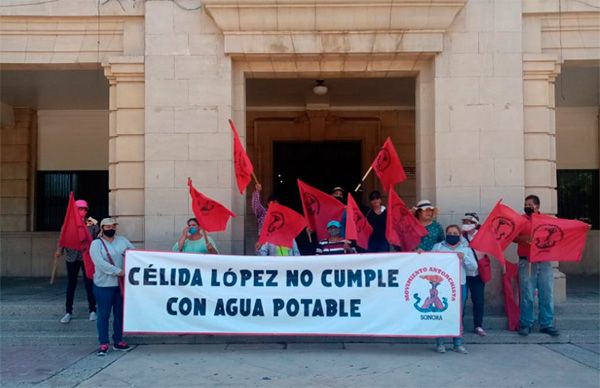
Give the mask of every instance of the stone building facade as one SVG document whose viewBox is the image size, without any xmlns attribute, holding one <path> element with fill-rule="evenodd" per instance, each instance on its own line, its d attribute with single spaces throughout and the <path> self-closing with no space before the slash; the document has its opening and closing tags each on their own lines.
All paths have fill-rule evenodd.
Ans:
<svg viewBox="0 0 600 388">
<path fill-rule="evenodd" d="M 532 193 L 541 197 L 543 212 L 559 213 L 557 170 L 592 171 L 596 193 L 600 165 L 598 128 L 600 52 L 600 2 L 596 0 L 413 0 L 409 1 L 315 0 L 134 0 L 108 1 L 62 0 L 42 2 L 7 0 L 0 3 L 0 59 L 2 82 L 2 115 L 1 208 L 2 276 L 44 276 L 49 274 L 56 231 L 40 231 L 41 174 L 53 171 L 108 171 L 107 212 L 119 219 L 121 232 L 145 249 L 168 249 L 191 214 L 185 179 L 190 176 L 199 189 L 239 214 L 225 232 L 214 235 L 222 252 L 251 255 L 257 229 L 248 205 L 250 197 L 238 194 L 233 177 L 232 138 L 227 119 L 233 118 L 268 194 L 278 186 L 278 144 L 293 142 L 309 143 L 352 142 L 358 144 L 359 176 L 367 169 L 380 143 L 390 135 L 410 175 L 398 192 L 409 204 L 426 197 L 438 205 L 442 224 L 457 222 L 465 211 L 476 211 L 485 217 L 498 199 L 519 210 L 525 195 Z M 598 274 L 599 261 L 598 229 L 591 231 L 583 263 L 557 268 L 558 298 L 564 297 L 564 274 Z M 330 86 L 328 96 L 313 95 L 311 86 L 320 79 Z M 365 181 L 368 189 L 379 188 L 372 175 Z"/>
</svg>

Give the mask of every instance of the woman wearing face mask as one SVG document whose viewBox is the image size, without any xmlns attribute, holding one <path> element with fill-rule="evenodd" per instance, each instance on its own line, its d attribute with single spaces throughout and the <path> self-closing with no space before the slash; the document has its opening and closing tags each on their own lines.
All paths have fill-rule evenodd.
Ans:
<svg viewBox="0 0 600 388">
<path fill-rule="evenodd" d="M 105 356 L 109 348 L 109 340 L 108 331 L 110 314 L 112 309 L 113 315 L 113 350 L 127 351 L 131 348 L 122 340 L 123 330 L 123 315 L 122 282 L 124 274 L 124 258 L 126 249 L 136 249 L 127 238 L 116 234 L 118 224 L 114 218 L 104 218 L 100 224 L 101 231 L 100 238 L 93 241 L 90 247 L 90 255 L 95 267 L 93 279 L 94 285 L 94 293 L 98 306 L 97 330 L 100 344 L 97 352 L 97 356 Z"/>
<path fill-rule="evenodd" d="M 370 204 L 370 208 L 366 215 L 366 217 L 373 230 L 368 242 L 368 252 L 389 252 L 390 248 L 389 244 L 386 238 L 386 220 L 387 214 L 386 207 L 382 205 L 382 199 L 380 191 L 373 191 L 369 196 Z"/>
<path fill-rule="evenodd" d="M 74 298 L 79 272 L 83 272 L 83 278 L 87 296 L 89 315 L 89 320 L 94 322 L 97 318 L 96 307 L 96 303 L 93 292 L 93 282 L 85 274 L 85 265 L 83 259 L 83 251 L 61 247 L 58 243 L 55 256 L 57 258 L 64 254 L 67 269 L 68 281 L 66 293 L 66 313 L 60 320 L 61 323 L 66 324 L 70 322 L 72 317 Z M 79 215 L 83 220 L 87 220 L 88 205 L 85 200 L 80 199 L 74 202 L 77 207 Z M 86 223 L 89 232 L 93 239 L 97 237 L 100 229 L 97 225 Z"/>
<path fill-rule="evenodd" d="M 482 323 L 484 310 L 484 288 L 485 284 L 479 275 L 478 268 L 473 271 L 467 272 L 466 276 L 467 292 L 470 292 L 471 299 L 473 306 L 474 332 L 480 336 L 486 336 L 487 334 L 482 327 Z M 461 227 L 463 236 L 468 244 L 472 241 L 476 234 L 480 226 L 479 221 L 479 216 L 475 213 L 466 213 L 462 220 L 462 225 Z M 484 253 L 473 250 L 474 256 L 477 262 L 480 257 L 483 258 L 485 254 Z"/>
<path fill-rule="evenodd" d="M 427 235 L 422 237 L 419 246 L 415 249 L 418 251 L 431 251 L 435 244 L 444 241 L 444 231 L 442 227 L 435 219 L 435 216 L 438 210 L 427 200 L 420 200 L 414 209 L 414 214 L 418 221 L 424 226 L 428 233 Z"/>
<path fill-rule="evenodd" d="M 466 241 L 461 238 L 461 228 L 457 225 L 449 225 L 446 229 L 446 234 L 445 241 L 438 243 L 433 246 L 433 251 L 449 252 L 453 252 L 457 253 L 460 261 L 461 267 L 461 313 L 466 301 L 467 292 L 466 279 L 466 273 L 476 271 L 477 269 L 477 263 L 474 257 L 473 252 Z M 453 338 L 453 351 L 464 354 L 469 353 L 462 344 L 462 337 Z M 444 354 L 446 351 L 443 338 L 436 338 L 437 351 Z"/>
<path fill-rule="evenodd" d="M 196 253 L 211 254 L 217 254 L 219 253 L 213 240 L 210 236 L 206 236 L 206 240 L 204 237 L 201 228 L 200 228 L 196 218 L 191 218 L 187 221 L 187 225 L 183 230 L 177 242 L 173 245 L 172 250 L 175 252 Z"/>
</svg>

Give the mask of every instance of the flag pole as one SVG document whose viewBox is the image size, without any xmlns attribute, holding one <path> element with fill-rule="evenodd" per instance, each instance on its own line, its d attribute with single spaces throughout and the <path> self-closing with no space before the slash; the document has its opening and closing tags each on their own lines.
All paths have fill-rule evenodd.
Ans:
<svg viewBox="0 0 600 388">
<path fill-rule="evenodd" d="M 362 185 L 362 184 L 372 170 L 373 168 L 372 164 L 362 178 L 361 181 L 357 186 L 354 191 L 357 192 Z"/>
<path fill-rule="evenodd" d="M 311 234 L 308 228 L 305 228 L 306 233 L 308 237 L 308 240 L 311 244 L 312 242 Z"/>
<path fill-rule="evenodd" d="M 254 172 L 252 172 L 252 176 L 255 182 L 255 184 L 260 184 Z"/>
<path fill-rule="evenodd" d="M 50 281 L 50 285 L 53 285 L 55 278 L 55 277 L 57 270 L 57 263 L 58 259 L 55 255 L 54 257 L 53 266 L 52 268 Z M 84 275 L 85 277 L 85 274 Z"/>
</svg>

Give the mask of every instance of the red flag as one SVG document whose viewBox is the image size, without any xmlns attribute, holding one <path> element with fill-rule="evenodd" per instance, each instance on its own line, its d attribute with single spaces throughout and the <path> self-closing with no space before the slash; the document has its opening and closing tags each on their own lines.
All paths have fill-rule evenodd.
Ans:
<svg viewBox="0 0 600 388">
<path fill-rule="evenodd" d="M 351 194 L 348 194 L 348 198 L 346 224 L 346 238 L 349 240 L 355 240 L 357 245 L 365 249 L 368 249 L 368 241 L 373 231 L 372 227 L 357 205 Z"/>
<path fill-rule="evenodd" d="M 587 234 L 590 228 L 589 224 L 576 220 L 561 219 L 546 215 L 532 214 L 532 242 L 530 246 L 530 262 L 558 261 L 580 261 L 585 245 Z"/>
<path fill-rule="evenodd" d="M 192 209 L 194 214 L 198 221 L 198 223 L 202 228 L 208 232 L 216 232 L 225 230 L 230 217 L 235 217 L 235 214 L 221 204 L 204 195 L 195 189 L 192 184 L 192 180 L 188 178 L 188 182 L 189 190 L 192 201 Z"/>
<path fill-rule="evenodd" d="M 269 243 L 280 246 L 284 246 L 289 248 L 293 248 L 293 241 L 298 234 L 307 226 L 306 221 L 302 215 L 287 207 L 276 203 L 271 203 L 268 208 L 264 223 L 258 240 L 259 244 Z"/>
<path fill-rule="evenodd" d="M 419 222 L 394 190 L 390 190 L 389 194 L 386 224 L 386 238 L 390 244 L 400 246 L 403 251 L 413 251 L 420 243 L 422 237 L 427 235 L 428 233 L 424 226 Z"/>
<path fill-rule="evenodd" d="M 504 251 L 512 242 L 527 222 L 528 221 L 512 209 L 498 201 L 497 203 L 469 245 L 473 248 L 494 256 L 500 263 L 504 264 L 506 260 L 504 256 Z"/>
<path fill-rule="evenodd" d="M 375 160 L 371 165 L 382 183 L 385 190 L 392 190 L 394 185 L 403 181 L 406 180 L 406 175 L 403 168 L 390 137 L 388 137 L 379 152 Z"/>
<path fill-rule="evenodd" d="M 62 227 L 59 242 L 59 246 L 81 251 L 86 250 L 92 242 L 92 238 L 86 225 L 83 220 L 83 218 L 79 215 L 77 206 L 75 204 L 73 193 L 70 191 L 67 209 L 65 215 L 64 222 Z"/>
<path fill-rule="evenodd" d="M 253 166 L 246 152 L 239 139 L 238 133 L 232 120 L 230 118 L 229 123 L 234 135 L 234 142 L 233 147 L 235 174 L 238 188 L 242 195 L 251 180 L 253 170 Z"/>
<path fill-rule="evenodd" d="M 315 231 L 319 240 L 328 239 L 328 235 L 326 226 L 329 221 L 334 220 L 340 221 L 345 207 L 342 203 L 330 195 L 308 185 L 298 179 L 298 185 L 305 218 L 311 230 Z"/>
<path fill-rule="evenodd" d="M 513 331 L 519 330 L 520 311 L 519 304 L 519 294 L 518 265 L 507 261 L 505 264 L 506 271 L 503 276 L 502 280 L 504 301 L 505 312 L 508 322 L 508 330 Z"/>
</svg>

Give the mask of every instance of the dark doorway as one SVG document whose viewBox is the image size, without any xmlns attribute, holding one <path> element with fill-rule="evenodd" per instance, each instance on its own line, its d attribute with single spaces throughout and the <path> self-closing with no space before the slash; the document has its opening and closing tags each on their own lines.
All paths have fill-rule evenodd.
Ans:
<svg viewBox="0 0 600 388">
<path fill-rule="evenodd" d="M 348 192 L 354 189 L 361 179 L 361 162 L 362 158 L 360 141 L 326 141 L 324 142 L 275 142 L 273 149 L 273 185 L 274 191 L 279 197 L 282 204 L 302 213 L 302 207 L 297 185 L 298 178 L 304 182 L 329 194 L 334 187 L 339 186 L 344 188 Z M 315 254 L 308 242 L 304 233 L 297 238 L 302 254 Z M 362 203 L 360 195 L 354 197 L 358 203 Z"/>
</svg>

